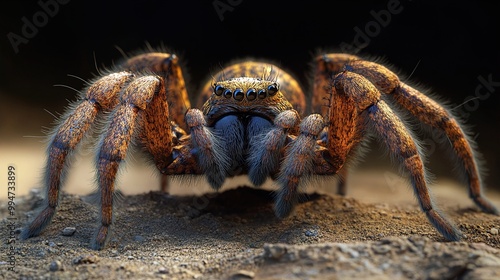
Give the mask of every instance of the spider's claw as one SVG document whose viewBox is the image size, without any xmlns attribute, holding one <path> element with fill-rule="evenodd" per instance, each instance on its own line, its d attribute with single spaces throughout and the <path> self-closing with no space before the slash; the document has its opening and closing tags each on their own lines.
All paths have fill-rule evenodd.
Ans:
<svg viewBox="0 0 500 280">
<path fill-rule="evenodd" d="M 263 185 L 266 181 L 268 176 L 262 169 L 253 168 L 249 169 L 253 172 L 249 172 L 248 176 L 250 181 L 254 186 L 259 187 Z"/>
<path fill-rule="evenodd" d="M 52 207 L 48 206 L 43 210 L 43 211 L 39 213 L 37 217 L 26 227 L 21 231 L 20 235 L 20 239 L 25 240 L 31 237 L 34 237 L 39 235 L 43 230 L 51 221 L 56 211 L 56 209 Z"/>
<path fill-rule="evenodd" d="M 211 172 L 206 175 L 206 178 L 210 186 L 213 190 L 219 190 L 222 186 L 225 180 L 225 174 L 217 171 L 213 172 Z"/>
<path fill-rule="evenodd" d="M 437 230 L 440 233 L 448 240 L 451 241 L 458 241 L 462 239 L 463 237 L 463 233 L 459 230 L 458 230 L 456 226 L 447 221 L 439 212 L 433 209 L 429 209 L 431 210 L 425 212 L 428 219 L 431 223 Z"/>
<path fill-rule="evenodd" d="M 487 213 L 496 215 L 500 215 L 500 213 L 498 209 L 488 200 L 485 198 L 481 196 L 477 197 L 472 197 L 473 200 L 479 208 L 483 211 Z"/>
<path fill-rule="evenodd" d="M 282 189 L 278 194 L 275 201 L 274 210 L 276 217 L 280 219 L 283 219 L 289 216 L 292 212 L 298 200 L 297 195 L 292 192 L 288 191 L 287 192 L 288 188 L 286 189 Z"/>
<path fill-rule="evenodd" d="M 92 239 L 90 247 L 94 250 L 101 250 L 105 245 L 109 236 L 109 227 L 107 226 L 101 225 L 95 235 L 95 238 Z"/>
</svg>

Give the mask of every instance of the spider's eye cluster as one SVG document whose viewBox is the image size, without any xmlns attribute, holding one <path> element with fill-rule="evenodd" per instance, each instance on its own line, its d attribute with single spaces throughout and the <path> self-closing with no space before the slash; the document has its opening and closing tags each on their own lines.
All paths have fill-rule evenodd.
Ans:
<svg viewBox="0 0 500 280">
<path fill-rule="evenodd" d="M 264 99 L 268 96 L 274 96 L 279 90 L 279 86 L 276 82 L 264 88 L 260 89 L 250 88 L 245 92 L 242 88 L 238 88 L 233 91 L 230 90 L 221 85 L 214 85 L 214 94 L 218 96 L 223 96 L 227 99 L 232 97 L 238 101 L 242 101 L 246 97 L 247 101 L 252 101 L 256 99 Z"/>
</svg>

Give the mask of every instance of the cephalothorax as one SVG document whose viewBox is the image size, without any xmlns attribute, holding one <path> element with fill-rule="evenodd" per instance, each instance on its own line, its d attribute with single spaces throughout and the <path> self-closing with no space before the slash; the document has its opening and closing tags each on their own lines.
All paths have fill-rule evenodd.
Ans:
<svg viewBox="0 0 500 280">
<path fill-rule="evenodd" d="M 46 166 L 45 181 L 47 196 L 44 208 L 21 233 L 22 239 L 36 236 L 49 224 L 56 211 L 62 179 L 71 154 L 96 121 L 101 118 L 106 124 L 102 130 L 96 159 L 97 177 L 101 203 L 99 227 L 92 241 L 92 248 L 101 249 L 105 245 L 112 222 L 113 193 L 118 169 L 132 143 L 142 147 L 164 175 L 196 174 L 205 176 L 213 189 L 219 189 L 227 177 L 246 173 L 254 185 L 259 186 L 270 176 L 278 186 L 275 208 L 276 215 L 282 218 L 289 215 L 298 199 L 299 189 L 313 175 L 346 175 L 346 163 L 357 154 L 362 141 L 370 135 L 382 141 L 404 171 L 408 175 L 421 208 L 433 226 L 448 240 L 459 240 L 462 234 L 451 222 L 436 210 L 427 187 L 422 155 L 410 130 L 391 106 L 397 106 L 420 122 L 446 135 L 468 179 L 470 197 L 485 212 L 498 214 L 498 210 L 482 195 L 480 178 L 473 148 L 456 119 L 437 102 L 399 80 L 395 74 L 382 65 L 347 54 L 324 54 L 315 58 L 312 94 L 308 100 L 296 80 L 284 71 L 268 63 L 249 61 L 233 64 L 214 75 L 214 79 L 206 84 L 199 96 L 198 109 L 191 108 L 178 58 L 168 53 L 148 53 L 130 58 L 114 73 L 103 76 L 91 84 L 82 96 L 62 119 L 50 141 Z M 338 193 L 345 194 L 345 184 L 341 181 Z"/>
</svg>

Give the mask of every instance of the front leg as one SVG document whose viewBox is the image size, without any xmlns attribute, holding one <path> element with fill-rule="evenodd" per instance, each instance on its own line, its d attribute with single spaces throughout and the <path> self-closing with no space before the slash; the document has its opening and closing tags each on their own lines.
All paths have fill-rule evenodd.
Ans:
<svg viewBox="0 0 500 280">
<path fill-rule="evenodd" d="M 279 113 L 274 120 L 274 126 L 262 137 L 254 137 L 249 139 L 259 139 L 250 144 L 249 170 L 248 175 L 252 183 L 256 186 L 261 186 L 266 181 L 267 177 L 276 173 L 279 169 L 280 160 L 282 156 L 282 152 L 286 144 L 288 134 L 291 130 L 295 129 L 300 119 L 298 112 L 292 109 Z"/>
<path fill-rule="evenodd" d="M 214 133 L 213 129 L 208 127 L 203 113 L 197 109 L 190 109 L 186 114 L 186 122 L 190 130 L 190 141 L 189 146 L 191 149 L 188 154 L 181 154 L 186 157 L 178 160 L 168 168 L 173 171 L 179 163 L 181 163 L 195 155 L 197 166 L 198 164 L 200 170 L 204 173 L 211 187 L 216 190 L 220 189 L 226 178 L 231 162 L 229 156 L 225 151 L 224 146 L 221 142 L 221 137 L 219 137 Z"/>
<path fill-rule="evenodd" d="M 179 144 L 175 141 L 187 133 L 184 132 L 185 127 L 184 116 L 188 108 L 191 108 L 183 76 L 179 62 L 179 58 L 174 54 L 155 52 L 140 54 L 128 59 L 120 66 L 123 70 L 141 73 L 155 73 L 161 76 L 165 81 L 166 91 L 168 94 L 167 103 L 168 101 L 168 115 L 172 125 L 174 145 Z M 148 151 L 155 156 L 162 155 L 162 151 L 155 151 L 163 147 L 164 139 L 169 136 L 165 134 L 166 130 L 162 130 L 160 126 L 167 126 L 168 122 L 163 119 L 156 121 L 156 117 L 162 117 L 165 115 L 162 111 L 163 106 L 157 106 L 151 110 L 147 110 L 151 113 L 146 124 L 151 124 L 149 129 L 142 130 L 151 135 L 148 138 L 159 140 L 158 141 L 148 142 L 147 147 Z M 161 191 L 167 192 L 169 188 L 168 175 L 162 175 L 160 185 Z M 165 166 L 158 166 L 163 164 L 154 159 L 159 169 L 163 170 Z M 155 102 L 159 105 L 163 102 Z M 145 136 L 140 138 L 148 137 L 146 134 Z"/>
<path fill-rule="evenodd" d="M 168 108 L 166 104 L 159 96 L 165 96 L 165 90 L 163 82 L 160 78 L 152 76 L 144 76 L 131 82 L 121 97 L 120 103 L 114 111 L 112 115 L 105 135 L 100 144 L 99 152 L 97 158 L 97 180 L 100 192 L 101 211 L 100 212 L 100 224 L 91 243 L 92 249 L 99 250 L 103 248 L 109 236 L 109 231 L 112 223 L 113 197 L 115 186 L 115 181 L 119 166 L 125 158 L 129 146 L 135 135 L 141 135 L 135 132 L 146 129 L 152 124 L 148 122 L 149 111 L 154 108 L 162 105 L 167 112 L 164 116 L 168 124 Z M 171 139 L 167 139 L 162 145 L 163 156 L 171 154 L 172 149 Z M 147 139 L 139 137 L 140 141 L 152 152 L 155 151 L 152 145 L 146 144 L 154 142 L 155 138 Z M 169 126 L 163 127 L 165 135 L 172 135 Z M 157 154 L 152 156 L 161 162 Z"/>
<path fill-rule="evenodd" d="M 304 180 L 314 173 L 314 163 L 316 156 L 317 140 L 318 136 L 324 128 L 324 122 L 322 117 L 318 114 L 314 114 L 305 118 L 301 123 L 299 129 L 299 134 L 295 140 L 291 142 L 285 154 L 277 181 L 280 187 L 276 198 L 275 211 L 278 218 L 283 218 L 289 215 L 298 200 L 298 190 L 299 186 L 304 185 Z"/>
</svg>

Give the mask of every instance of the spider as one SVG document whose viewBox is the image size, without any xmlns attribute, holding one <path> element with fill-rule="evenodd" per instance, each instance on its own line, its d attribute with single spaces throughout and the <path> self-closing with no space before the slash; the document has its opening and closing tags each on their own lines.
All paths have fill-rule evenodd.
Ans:
<svg viewBox="0 0 500 280">
<path fill-rule="evenodd" d="M 436 230 L 449 241 L 460 240 L 463 235 L 452 222 L 437 210 L 427 186 L 427 176 L 422 159 L 423 155 L 411 130 L 397 112 L 405 111 L 421 123 L 438 130 L 446 135 L 467 178 L 470 197 L 483 211 L 499 215 L 498 209 L 483 196 L 474 146 L 451 113 L 437 102 L 400 80 L 396 74 L 380 64 L 349 54 L 336 53 L 319 55 L 313 60 L 314 76 L 311 98 L 307 99 L 297 80 L 280 68 L 269 63 L 256 61 L 243 61 L 230 65 L 219 72 L 203 87 L 198 100 L 198 108 L 191 108 L 179 60 L 175 54 L 152 52 L 129 57 L 116 72 L 102 76 L 90 84 L 79 100 L 69 110 L 55 129 L 48 146 L 45 177 L 46 197 L 43 208 L 20 234 L 23 239 L 39 235 L 50 222 L 56 211 L 63 178 L 71 155 L 79 143 L 99 119 L 104 120 L 96 158 L 97 180 L 100 196 L 100 220 L 90 246 L 97 251 L 105 247 L 113 221 L 112 210 L 116 174 L 132 143 L 142 147 L 163 175 L 203 174 L 213 190 L 218 190 L 227 177 L 246 173 L 255 186 L 261 186 L 267 178 L 272 178 L 278 186 L 274 209 L 277 217 L 284 218 L 290 214 L 298 200 L 301 187 L 316 175 L 339 175 L 341 179 L 338 194 L 345 194 L 345 178 L 348 162 L 358 154 L 364 138 L 375 137 L 381 140 L 409 178 L 420 207 Z M 317 113 L 305 114 L 306 110 Z"/>
</svg>

